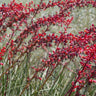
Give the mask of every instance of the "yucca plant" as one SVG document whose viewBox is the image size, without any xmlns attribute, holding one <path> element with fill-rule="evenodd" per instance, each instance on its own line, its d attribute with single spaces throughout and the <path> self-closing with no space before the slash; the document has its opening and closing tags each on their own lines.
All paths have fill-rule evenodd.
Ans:
<svg viewBox="0 0 96 96">
<path fill-rule="evenodd" d="M 0 45 L 1 43 L 0 50 L 0 86 L 0 95 L 5 96 L 89 96 L 95 96 L 96 70 L 96 27 L 94 21 L 95 18 L 93 14 L 87 11 L 91 10 L 95 10 L 96 5 L 96 1 L 90 0 L 52 0 L 54 1 L 48 0 L 49 1 L 38 0 L 38 2 L 32 1 L 24 5 L 20 2 L 19 4 L 14 0 L 7 4 L 5 3 L 1 5 L 0 10 Z M 83 14 L 81 10 L 86 11 L 85 14 L 86 18 L 81 16 Z M 90 14 L 94 17 L 93 22 L 89 17 Z M 75 26 L 78 27 L 76 30 Z"/>
</svg>

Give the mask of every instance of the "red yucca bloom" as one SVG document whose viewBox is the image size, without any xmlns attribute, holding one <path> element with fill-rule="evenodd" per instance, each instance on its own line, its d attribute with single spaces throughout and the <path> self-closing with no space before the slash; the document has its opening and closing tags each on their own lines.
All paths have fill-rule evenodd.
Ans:
<svg viewBox="0 0 96 96">
<path fill-rule="evenodd" d="M 64 65 L 65 66 L 69 63 L 65 62 L 64 64 L 64 59 L 65 61 L 69 60 L 72 61 L 75 57 L 79 57 L 80 59 L 80 64 L 81 68 L 79 68 L 76 77 L 75 77 L 71 87 L 68 92 L 66 92 L 65 96 L 71 96 L 72 93 L 75 92 L 75 96 L 81 96 L 80 91 L 88 85 L 91 85 L 92 83 L 96 83 L 96 32 L 96 27 L 93 23 L 91 27 L 83 31 L 79 32 L 78 31 L 78 35 L 74 35 L 73 33 L 67 33 L 67 29 L 70 28 L 69 26 L 74 18 L 73 16 L 70 16 L 72 10 L 76 8 L 77 7 L 83 7 L 87 6 L 92 5 L 92 7 L 96 7 L 96 1 L 90 0 L 67 0 L 63 1 L 61 0 L 53 1 L 49 0 L 48 3 L 43 2 L 43 0 L 40 1 L 38 5 L 35 5 L 33 1 L 30 2 L 24 6 L 22 3 L 17 4 L 14 0 L 7 4 L 3 4 L 0 8 L 0 43 L 6 42 L 5 43 L 2 49 L 1 47 L 0 56 L 0 65 L 3 65 L 2 61 L 4 60 L 3 56 L 7 55 L 6 57 L 8 61 L 7 69 L 5 68 L 4 72 L 1 74 L 0 79 L 10 71 L 10 69 L 15 68 L 16 64 L 17 65 L 19 66 L 18 62 L 22 62 L 23 56 L 27 55 L 33 52 L 39 48 L 41 48 L 47 52 L 48 56 L 47 58 L 42 58 L 42 59 L 39 66 L 32 65 L 31 69 L 35 71 L 32 77 L 28 76 L 27 80 L 28 82 L 20 94 L 20 96 L 22 95 L 25 90 L 26 89 L 27 89 L 30 84 L 29 80 L 30 81 L 31 81 L 35 78 L 36 79 L 42 80 L 42 78 L 37 74 L 44 72 L 47 68 L 52 69 L 52 70 L 45 80 L 41 87 L 40 86 L 39 90 L 43 88 L 44 85 L 52 74 L 56 67 Z M 52 8 L 56 6 L 59 8 L 59 12 L 55 12 L 57 13 L 53 15 L 44 16 L 36 19 L 35 17 L 42 11 L 46 11 L 48 8 Z M 58 32 L 59 36 L 55 33 L 50 34 L 50 26 L 56 26 L 63 27 L 64 31 L 60 31 Z M 53 47 L 56 46 L 56 50 L 50 51 L 47 49 Z M 10 28 L 11 32 L 9 35 L 7 32 L 8 28 L 9 30 Z M 27 43 L 26 39 L 29 39 Z M 82 96 L 86 96 L 83 93 Z M 29 38 L 30 35 L 30 39 L 27 38 Z M 63 45 L 62 47 L 60 46 Z"/>
</svg>

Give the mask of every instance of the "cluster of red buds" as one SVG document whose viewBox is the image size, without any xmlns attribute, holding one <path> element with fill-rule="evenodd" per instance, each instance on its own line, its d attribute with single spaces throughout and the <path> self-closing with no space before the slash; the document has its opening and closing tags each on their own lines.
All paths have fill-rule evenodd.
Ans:
<svg viewBox="0 0 96 96">
<path fill-rule="evenodd" d="M 17 3 L 13 0 L 7 5 L 8 4 L 3 4 L 0 8 L 0 43 L 5 43 L 3 47 L 0 52 L 0 65 L 3 65 L 2 61 L 3 59 L 4 54 L 7 54 L 7 58 L 9 62 L 9 67 L 1 74 L 0 79 L 1 79 L 3 75 L 4 75 L 17 65 L 18 65 L 18 60 L 20 63 L 20 61 L 23 57 L 24 56 L 31 53 L 39 48 L 41 48 L 47 52 L 48 56 L 47 58 L 42 58 L 41 64 L 35 68 L 33 64 L 31 68 L 35 71 L 32 78 L 31 76 L 29 79 L 30 82 L 33 78 L 42 80 L 42 78 L 38 76 L 38 72 L 44 71 L 48 68 L 52 68 L 52 71 L 47 78 L 42 86 L 44 85 L 47 80 L 52 74 L 52 73 L 58 65 L 62 65 L 63 60 L 71 60 L 78 56 L 79 57 L 81 61 L 79 62 L 81 66 L 81 67 L 76 74 L 78 75 L 72 83 L 72 87 L 68 90 L 70 91 L 66 92 L 65 96 L 71 96 L 71 95 L 74 90 L 76 91 L 76 95 L 74 96 L 79 96 L 80 94 L 80 90 L 89 84 L 90 86 L 92 82 L 93 83 L 96 83 L 96 55 L 96 27 L 93 23 L 90 27 L 90 28 L 83 30 L 85 31 L 78 32 L 78 36 L 71 33 L 67 33 L 67 29 L 68 29 L 70 24 L 74 18 L 70 15 L 72 10 L 76 8 L 77 7 L 83 7 L 87 6 L 87 8 L 90 4 L 94 7 L 96 7 L 96 1 L 90 0 L 69 0 L 61 1 L 63 0 L 52 1 L 50 0 L 46 3 L 41 0 L 37 5 L 32 1 L 25 5 L 25 6 L 21 3 Z M 46 11 L 48 8 L 52 8 L 54 7 L 57 6 L 59 10 L 60 11 L 55 13 L 57 14 L 52 15 L 48 15 L 48 17 L 42 16 L 44 17 L 37 18 L 36 16 L 42 12 L 42 11 Z M 64 31 L 60 31 L 58 32 L 59 36 L 55 33 L 50 33 L 50 26 L 57 26 L 61 27 L 65 30 Z M 48 48 L 50 48 L 54 47 L 55 45 L 56 49 L 52 51 L 49 51 Z M 21 96 L 26 88 L 26 85 L 24 89 L 21 93 Z M 11 33 L 6 32 L 10 29 Z M 30 85 L 29 81 L 28 84 Z M 2 39 L 6 38 L 5 39 L 5 40 Z M 17 58 L 14 57 L 18 56 L 17 57 Z"/>
</svg>

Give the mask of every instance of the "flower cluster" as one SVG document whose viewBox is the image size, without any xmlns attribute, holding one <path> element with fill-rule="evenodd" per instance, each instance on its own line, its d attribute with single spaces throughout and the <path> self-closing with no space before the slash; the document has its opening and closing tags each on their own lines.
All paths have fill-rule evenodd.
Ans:
<svg viewBox="0 0 96 96">
<path fill-rule="evenodd" d="M 71 10 L 75 9 L 77 7 L 83 7 L 87 6 L 87 8 L 90 4 L 94 7 L 96 7 L 96 1 L 90 0 L 69 0 L 61 1 L 63 0 L 53 1 L 49 0 L 48 4 L 42 1 L 44 0 L 41 0 L 39 4 L 35 5 L 33 1 L 30 2 L 24 6 L 22 3 L 19 4 L 14 1 L 16 0 L 12 0 L 8 5 L 4 4 L 0 7 L 0 33 L 1 37 L 0 38 L 0 42 L 2 43 L 4 42 L 3 38 L 7 38 L 5 46 L 1 49 L 0 56 L 0 62 L 4 59 L 2 58 L 6 52 L 7 56 L 7 57 L 9 64 L 8 68 L 1 74 L 0 79 L 1 79 L 3 75 L 4 75 L 17 65 L 18 65 L 19 67 L 18 62 L 22 62 L 22 58 L 24 61 L 24 57 L 26 54 L 26 56 L 32 52 L 33 52 L 39 48 L 41 48 L 47 52 L 48 56 L 48 58 L 42 58 L 41 64 L 35 68 L 33 64 L 31 68 L 35 71 L 34 72 L 33 77 L 28 78 L 29 81 L 32 81 L 34 78 L 42 80 L 42 78 L 38 76 L 38 73 L 45 71 L 48 68 L 53 69 L 47 77 L 44 83 L 40 88 L 41 89 L 47 81 L 50 76 L 51 76 L 53 71 L 60 65 L 62 66 L 63 61 L 66 60 L 72 60 L 76 57 L 78 56 L 79 57 L 81 61 L 79 62 L 81 67 L 76 74 L 77 74 L 76 78 L 75 79 L 72 83 L 72 87 L 70 88 L 68 92 L 66 92 L 65 96 L 71 96 L 72 92 L 75 91 L 75 96 L 79 96 L 80 94 L 80 90 L 88 85 L 91 85 L 91 83 L 96 83 L 96 55 L 96 26 L 92 24 L 93 25 L 89 28 L 84 30 L 85 31 L 78 32 L 78 36 L 71 33 L 67 33 L 67 29 L 68 29 L 70 24 L 74 18 L 70 16 L 71 12 Z M 49 8 L 54 8 L 52 7 L 57 6 L 60 12 L 55 12 L 57 13 L 52 16 L 53 15 L 48 15 L 48 18 L 44 16 L 36 19 L 36 15 L 40 13 L 42 10 L 45 11 Z M 56 25 L 62 28 L 64 24 L 64 31 L 59 31 L 58 34 L 60 35 L 58 35 L 54 33 L 47 33 L 50 32 L 50 26 L 54 26 Z M 29 86 L 31 82 L 28 82 L 23 91 L 22 91 L 20 96 L 22 95 L 25 90 L 27 85 Z M 49 51 L 48 48 L 51 48 L 55 46 L 56 47 L 54 51 Z M 7 33 L 7 30 L 11 29 L 11 33 Z M 1 66 L 4 63 L 0 63 Z"/>
</svg>

